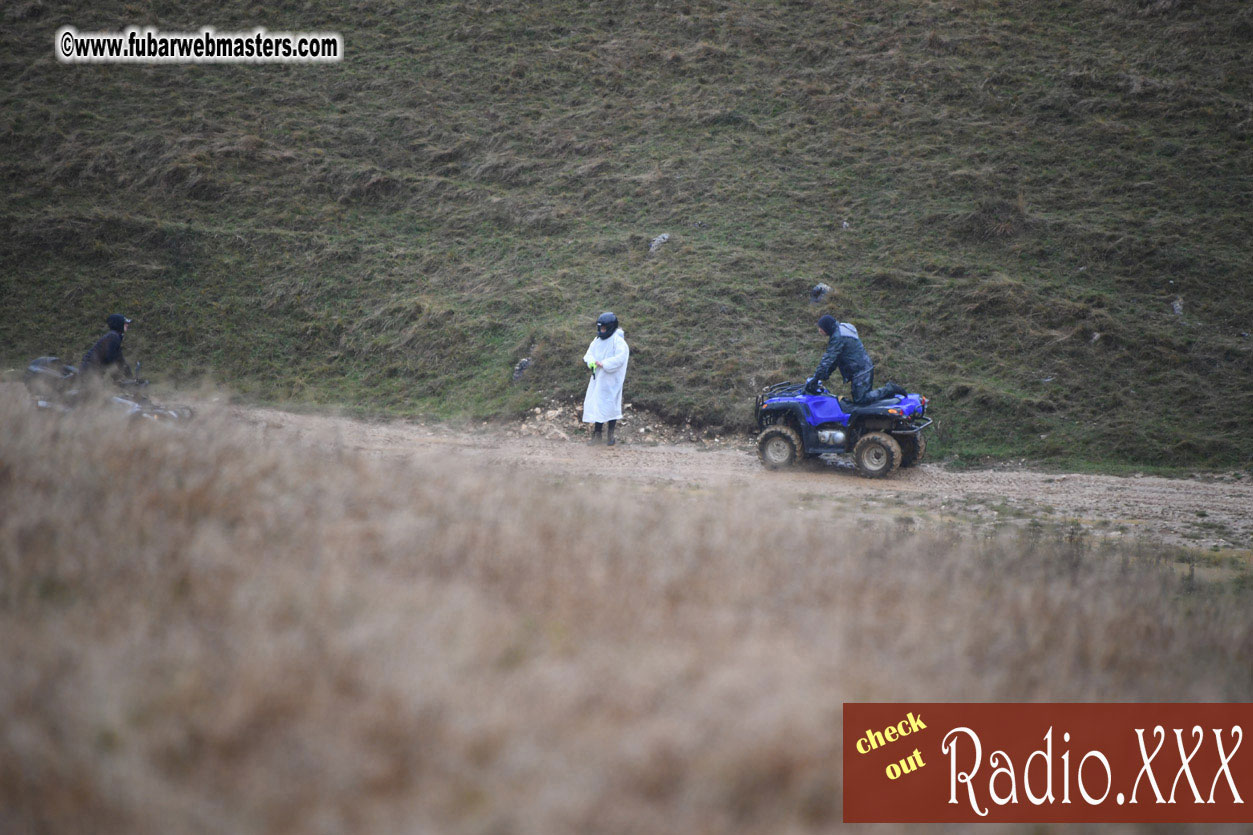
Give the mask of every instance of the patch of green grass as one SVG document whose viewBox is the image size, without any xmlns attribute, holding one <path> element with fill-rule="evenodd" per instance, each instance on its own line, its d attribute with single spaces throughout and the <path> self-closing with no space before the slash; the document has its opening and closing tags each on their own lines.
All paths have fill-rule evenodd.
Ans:
<svg viewBox="0 0 1253 835">
<path fill-rule="evenodd" d="M 1002 501 L 989 506 L 989 509 L 995 513 L 998 518 L 1030 518 L 1036 516 L 1033 511 L 1005 501 Z"/>
<path fill-rule="evenodd" d="M 1253 442 L 1242 425 L 1253 404 L 1253 296 L 1243 290 L 1251 264 L 1249 76 L 1253 12 L 1234 0 L 1171 5 L 891 2 L 856 8 L 780 3 L 588 4 L 385 4 L 368 9 L 322 1 L 257 11 L 253 4 L 193 2 L 174 6 L 31 4 L 0 19 L 14 81 L 1 96 L 0 165 L 8 194 L 0 215 L 0 297 L 8 323 L 0 355 L 10 365 L 43 353 L 78 357 L 114 309 L 138 319 L 126 347 L 152 371 L 181 381 L 208 372 L 248 398 L 460 420 L 519 414 L 547 397 L 578 398 L 585 382 L 578 363 L 600 310 L 617 311 L 633 349 L 628 396 L 641 407 L 697 424 L 747 428 L 754 392 L 767 382 L 810 374 L 822 347 L 812 323 L 824 311 L 858 323 L 879 372 L 932 398 L 932 455 L 957 467 L 1018 457 L 1070 467 L 1172 472 L 1177 468 L 1250 466 Z M 66 18 L 84 31 L 128 25 L 341 31 L 348 52 L 340 65 L 62 66 L 48 49 L 49 21 Z M 833 289 L 823 304 L 810 304 L 807 290 L 821 280 Z M 662 231 L 673 237 L 653 255 L 647 243 Z M 511 370 L 525 356 L 533 362 L 517 382 Z"/>
</svg>

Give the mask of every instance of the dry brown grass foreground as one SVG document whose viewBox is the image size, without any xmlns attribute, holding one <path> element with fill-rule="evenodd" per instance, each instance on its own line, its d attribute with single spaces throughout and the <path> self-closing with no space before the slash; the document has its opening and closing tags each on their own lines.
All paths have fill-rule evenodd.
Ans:
<svg viewBox="0 0 1253 835">
<path fill-rule="evenodd" d="M 1246 593 L 1186 585 L 1149 553 L 1101 552 L 1081 540 L 991 539 L 823 524 L 746 490 L 717 496 L 656 495 L 594 477 L 579 486 L 532 482 L 515 470 L 459 471 L 434 458 L 401 466 L 297 446 L 263 445 L 237 425 L 209 417 L 185 431 L 89 416 L 61 419 L 30 413 L 23 402 L 2 401 L 0 416 L 0 830 L 71 832 L 783 832 L 830 828 L 840 823 L 840 709 L 845 700 L 1231 700 L 1250 694 L 1253 629 Z"/>
</svg>

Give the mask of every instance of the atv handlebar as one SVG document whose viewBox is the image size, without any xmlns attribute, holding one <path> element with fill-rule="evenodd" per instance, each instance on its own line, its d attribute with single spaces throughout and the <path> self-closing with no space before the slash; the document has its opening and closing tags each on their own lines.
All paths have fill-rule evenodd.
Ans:
<svg viewBox="0 0 1253 835">
<path fill-rule="evenodd" d="M 807 394 L 811 394 L 816 395 L 828 392 L 822 381 L 817 380 L 813 377 L 809 377 L 801 387 L 801 391 Z"/>
</svg>

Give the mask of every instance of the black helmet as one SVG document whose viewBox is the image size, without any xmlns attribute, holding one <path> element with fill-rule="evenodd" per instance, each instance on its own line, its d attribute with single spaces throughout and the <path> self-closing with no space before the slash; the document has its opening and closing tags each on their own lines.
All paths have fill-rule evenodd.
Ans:
<svg viewBox="0 0 1253 835">
<path fill-rule="evenodd" d="M 607 339 L 615 332 L 618 327 L 618 320 L 614 313 L 610 312 L 605 312 L 600 315 L 597 320 L 597 327 L 598 337 L 602 339 Z"/>
<path fill-rule="evenodd" d="M 107 325 L 109 329 L 121 333 L 125 331 L 125 325 L 133 321 L 121 314 L 115 313 L 107 316 Z"/>
</svg>

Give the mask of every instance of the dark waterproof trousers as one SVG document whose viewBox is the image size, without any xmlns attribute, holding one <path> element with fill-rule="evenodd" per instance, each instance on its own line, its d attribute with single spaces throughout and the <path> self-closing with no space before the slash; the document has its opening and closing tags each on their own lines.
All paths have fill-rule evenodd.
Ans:
<svg viewBox="0 0 1253 835">
<path fill-rule="evenodd" d="M 851 381 L 851 399 L 855 405 L 862 405 L 885 399 L 903 393 L 899 386 L 892 383 L 877 389 L 872 388 L 873 384 L 874 369 L 871 367 L 855 375 Z"/>
</svg>

